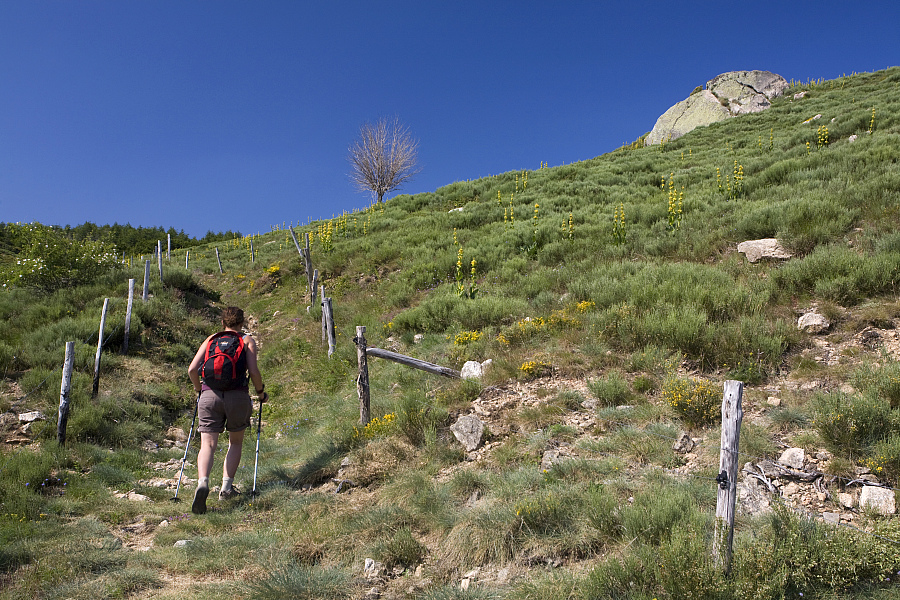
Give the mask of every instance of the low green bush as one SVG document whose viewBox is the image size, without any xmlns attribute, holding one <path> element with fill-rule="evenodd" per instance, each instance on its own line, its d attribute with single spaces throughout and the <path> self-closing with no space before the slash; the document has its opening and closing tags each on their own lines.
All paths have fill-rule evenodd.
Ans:
<svg viewBox="0 0 900 600">
<path fill-rule="evenodd" d="M 852 395 L 839 392 L 817 394 L 811 403 L 810 408 L 813 415 L 813 424 L 822 440 L 828 448 L 837 453 L 845 454 L 858 454 L 873 444 L 897 431 L 898 420 L 887 401 L 870 395 Z"/>
</svg>

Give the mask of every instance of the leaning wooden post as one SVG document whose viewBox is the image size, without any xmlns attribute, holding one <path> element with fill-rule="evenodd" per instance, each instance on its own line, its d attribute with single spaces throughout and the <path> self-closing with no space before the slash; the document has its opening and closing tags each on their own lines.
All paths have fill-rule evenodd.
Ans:
<svg viewBox="0 0 900 600">
<path fill-rule="evenodd" d="M 74 341 L 66 342 L 65 353 L 65 359 L 63 367 L 60 392 L 59 412 L 57 434 L 58 441 L 61 445 L 65 443 L 67 422 L 69 410 L 69 398 L 74 358 Z"/>
<path fill-rule="evenodd" d="M 716 564 L 728 575 L 731 570 L 736 494 L 736 487 L 738 471 L 738 453 L 740 428 L 743 414 L 741 405 L 743 389 L 743 382 L 728 379 L 724 385 L 724 392 L 722 406 L 722 423 L 720 457 L 720 473 L 716 478 L 719 484 L 713 545 L 713 557 Z"/>
<path fill-rule="evenodd" d="M 360 411 L 360 423 L 363 427 L 368 424 L 370 420 L 370 409 L 369 380 L 367 364 L 366 347 L 366 341 L 364 335 L 366 330 L 366 326 L 357 326 L 354 341 L 357 347 L 358 365 L 358 372 L 357 387 L 359 399 Z"/>
<path fill-rule="evenodd" d="M 185 270 L 188 270 L 189 268 L 189 250 L 186 250 L 185 261 Z"/>
<path fill-rule="evenodd" d="M 328 356 L 331 357 L 336 348 L 336 339 L 334 327 L 332 301 L 332 297 L 323 298 L 323 317 L 325 321 L 328 344 Z"/>
<path fill-rule="evenodd" d="M 222 265 L 221 261 L 218 247 L 216 247 L 215 250 L 218 266 L 221 275 L 223 273 Z"/>
<path fill-rule="evenodd" d="M 123 344 L 120 352 L 122 355 L 126 355 L 128 351 L 128 347 L 130 331 L 130 327 L 132 311 L 135 281 L 133 278 L 129 279 L 128 288 L 128 296 L 125 321 L 124 330 L 124 335 Z"/>
<path fill-rule="evenodd" d="M 94 374 L 92 392 L 92 398 L 97 396 L 99 387 L 100 367 L 104 335 L 105 323 L 109 301 L 109 298 L 105 298 L 103 306 L 101 316 L 97 349 L 95 355 Z"/>
<path fill-rule="evenodd" d="M 296 248 L 301 257 L 303 257 L 303 252 L 300 246 L 292 226 L 289 229 L 292 238 Z"/>
<path fill-rule="evenodd" d="M 144 302 L 148 301 L 149 291 L 149 283 L 150 261 L 148 260 L 145 261 L 144 279 L 143 283 L 142 300 Z"/>
</svg>

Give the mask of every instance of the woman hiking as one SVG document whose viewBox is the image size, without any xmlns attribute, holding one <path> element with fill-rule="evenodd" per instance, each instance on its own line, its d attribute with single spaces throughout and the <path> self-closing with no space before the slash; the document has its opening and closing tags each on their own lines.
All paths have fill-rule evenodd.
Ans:
<svg viewBox="0 0 900 600">
<path fill-rule="evenodd" d="M 199 348 L 187 370 L 198 399 L 199 430 L 201 438 L 201 446 L 198 456 L 198 483 L 191 509 L 194 514 L 205 514 L 209 488 L 209 479 L 219 436 L 226 429 L 229 433 L 229 443 L 223 468 L 223 477 L 219 495 L 220 501 L 231 498 L 241 493 L 232 485 L 241 457 L 244 432 L 251 424 L 252 404 L 249 392 L 248 374 L 261 403 L 269 399 L 258 368 L 256 343 L 252 336 L 241 332 L 245 320 L 243 311 L 236 307 L 226 307 L 221 314 L 223 331 L 208 337 Z"/>
</svg>

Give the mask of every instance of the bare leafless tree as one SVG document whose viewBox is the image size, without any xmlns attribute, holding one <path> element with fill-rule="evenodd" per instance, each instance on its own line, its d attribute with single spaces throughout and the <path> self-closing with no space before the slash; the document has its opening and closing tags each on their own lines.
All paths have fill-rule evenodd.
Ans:
<svg viewBox="0 0 900 600">
<path fill-rule="evenodd" d="M 360 137 L 350 146 L 348 158 L 352 167 L 351 180 L 359 190 L 371 192 L 374 198 L 380 203 L 386 193 L 396 189 L 420 171 L 417 157 L 418 141 L 411 136 L 408 129 L 400 123 L 399 118 L 390 119 L 382 118 L 374 123 L 365 123 L 360 129 Z"/>
</svg>

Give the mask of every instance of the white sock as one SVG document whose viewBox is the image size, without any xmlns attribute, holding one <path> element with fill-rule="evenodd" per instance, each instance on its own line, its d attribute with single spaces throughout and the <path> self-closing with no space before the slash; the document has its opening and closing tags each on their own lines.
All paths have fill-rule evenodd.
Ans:
<svg viewBox="0 0 900 600">
<path fill-rule="evenodd" d="M 202 477 L 198 479 L 198 488 L 207 487 L 208 489 L 209 485 L 209 478 L 207 477 Z"/>
<path fill-rule="evenodd" d="M 233 485 L 233 478 L 225 477 L 223 476 L 221 489 L 224 491 L 231 489 Z"/>
</svg>

